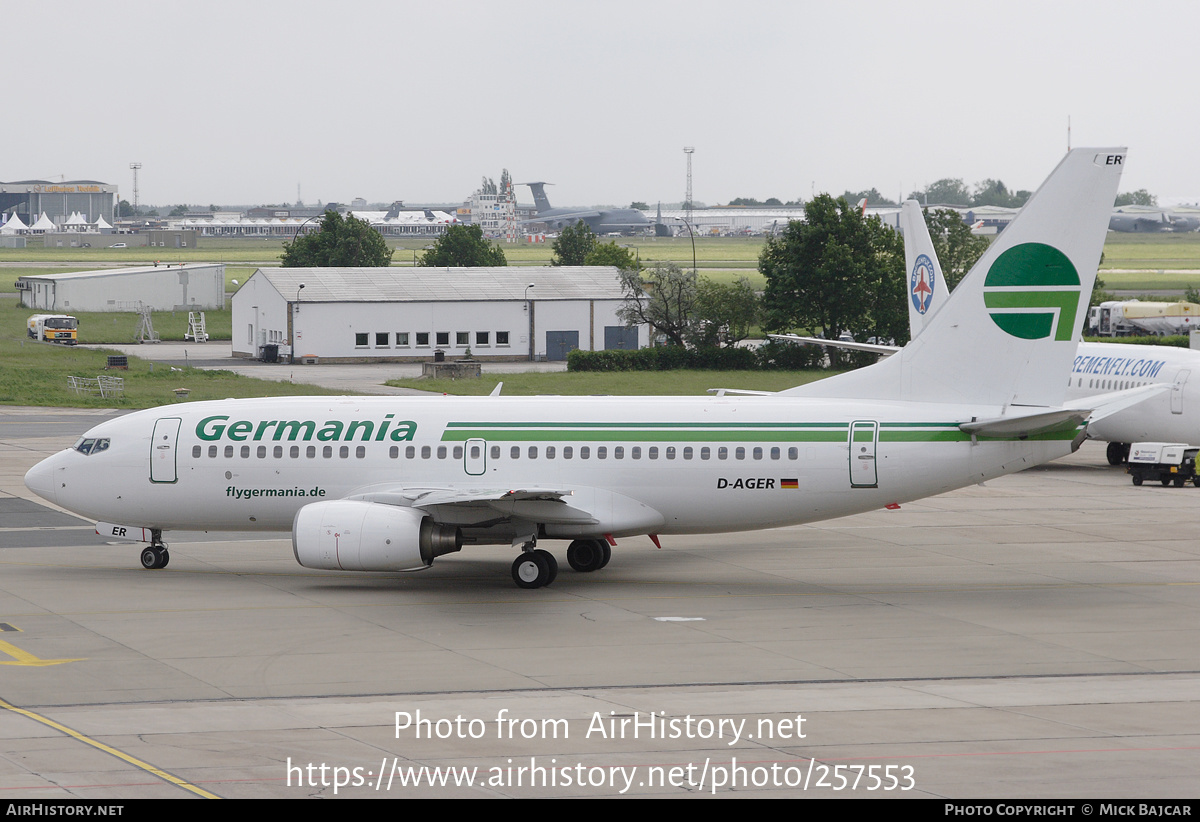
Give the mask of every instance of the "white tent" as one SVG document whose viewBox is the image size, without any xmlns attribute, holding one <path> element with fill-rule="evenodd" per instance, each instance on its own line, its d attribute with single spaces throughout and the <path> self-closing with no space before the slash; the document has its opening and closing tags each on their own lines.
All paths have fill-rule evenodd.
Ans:
<svg viewBox="0 0 1200 822">
<path fill-rule="evenodd" d="M 56 226 L 48 217 L 44 211 L 43 211 L 36 222 L 30 227 L 30 231 L 34 233 L 43 233 L 56 231 Z"/>
<path fill-rule="evenodd" d="M 23 222 L 17 214 L 13 213 L 8 221 L 0 229 L 0 234 L 13 235 L 26 232 L 28 228 Z"/>
</svg>

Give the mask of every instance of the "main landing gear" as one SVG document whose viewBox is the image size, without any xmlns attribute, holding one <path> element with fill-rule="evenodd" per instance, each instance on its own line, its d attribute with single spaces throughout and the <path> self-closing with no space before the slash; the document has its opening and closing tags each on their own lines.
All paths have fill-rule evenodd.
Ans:
<svg viewBox="0 0 1200 822">
<path fill-rule="evenodd" d="M 1110 465 L 1117 466 L 1127 462 L 1131 445 L 1127 443 L 1110 442 L 1107 447 L 1106 456 L 1107 460 Z"/>
<path fill-rule="evenodd" d="M 572 542 L 567 551 L 567 560 L 571 567 L 578 572 L 590 572 L 602 569 L 608 564 L 611 558 L 611 549 L 607 541 L 599 539 L 580 539 Z"/>
<path fill-rule="evenodd" d="M 551 584 L 557 576 L 558 564 L 554 555 L 547 551 L 539 549 L 523 552 L 514 562 L 512 566 L 512 576 L 518 587 L 529 589 L 538 588 Z"/>
<path fill-rule="evenodd" d="M 529 589 L 539 588 L 553 583 L 558 573 L 558 562 L 552 553 L 541 549 L 533 549 L 530 542 L 512 564 L 512 577 L 518 587 Z M 600 539 L 578 539 L 571 543 L 567 551 L 567 561 L 573 569 L 579 572 L 590 572 L 602 569 L 608 564 L 611 558 L 611 549 L 607 541 Z"/>
<path fill-rule="evenodd" d="M 161 539 L 161 530 L 155 529 L 151 530 L 152 543 L 141 552 L 141 563 L 145 569 L 159 569 L 164 568 L 168 565 L 170 557 L 168 547 Z"/>
</svg>

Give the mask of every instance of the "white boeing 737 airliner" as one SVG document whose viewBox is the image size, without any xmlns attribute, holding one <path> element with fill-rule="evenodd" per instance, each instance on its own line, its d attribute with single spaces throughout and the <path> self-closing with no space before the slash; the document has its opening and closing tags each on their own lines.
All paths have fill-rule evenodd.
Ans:
<svg viewBox="0 0 1200 822">
<path fill-rule="evenodd" d="M 538 542 L 571 539 L 566 559 L 579 572 L 602 569 L 619 537 L 744 531 L 828 519 L 910 501 L 1024 469 L 1072 452 L 1084 438 L 1089 408 L 1063 407 L 1064 394 L 1124 160 L 1124 148 L 1073 150 L 907 348 L 878 364 L 770 396 L 553 398 L 361 397 L 228 400 L 149 409 L 98 425 L 68 449 L 41 462 L 25 475 L 29 489 L 66 509 L 99 521 L 98 533 L 149 541 L 141 556 L 145 567 L 162 568 L 169 558 L 161 534 L 170 530 L 288 530 L 297 560 L 308 568 L 392 571 L 423 568 L 439 556 L 475 544 L 510 544 L 520 552 L 511 569 L 517 585 L 533 589 L 554 581 L 558 562 Z"/>
</svg>

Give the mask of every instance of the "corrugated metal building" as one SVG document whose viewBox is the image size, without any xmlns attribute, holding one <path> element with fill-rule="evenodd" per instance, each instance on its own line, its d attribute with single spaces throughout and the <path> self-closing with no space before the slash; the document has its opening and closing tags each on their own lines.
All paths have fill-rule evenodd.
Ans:
<svg viewBox="0 0 1200 822">
<path fill-rule="evenodd" d="M 18 277 L 17 284 L 23 306 L 62 313 L 86 312 L 133 311 L 139 302 L 157 311 L 188 310 L 222 310 L 225 304 L 225 264 L 173 264 Z"/>
<path fill-rule="evenodd" d="M 468 268 L 259 268 L 232 298 L 233 356 L 261 358 L 266 346 L 276 346 L 280 356 L 317 357 L 322 361 L 430 360 L 438 350 L 453 358 L 469 353 L 480 359 L 564 359 L 570 349 L 596 350 L 647 346 L 649 332 L 644 326 L 627 328 L 616 313 L 624 301 L 616 267 L 529 267 L 516 266 Z"/>
</svg>

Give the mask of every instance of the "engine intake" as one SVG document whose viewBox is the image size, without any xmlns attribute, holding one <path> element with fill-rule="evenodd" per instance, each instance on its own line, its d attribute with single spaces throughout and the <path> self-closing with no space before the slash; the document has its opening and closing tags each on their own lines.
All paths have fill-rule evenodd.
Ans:
<svg viewBox="0 0 1200 822">
<path fill-rule="evenodd" d="M 462 544 L 461 531 L 456 527 L 437 524 L 422 512 L 411 508 L 354 500 L 332 500 L 305 505 L 296 513 L 292 531 L 294 555 L 303 567 L 331 570 L 388 571 L 412 570 L 429 566 L 436 557 L 461 550 Z"/>
</svg>

